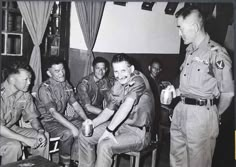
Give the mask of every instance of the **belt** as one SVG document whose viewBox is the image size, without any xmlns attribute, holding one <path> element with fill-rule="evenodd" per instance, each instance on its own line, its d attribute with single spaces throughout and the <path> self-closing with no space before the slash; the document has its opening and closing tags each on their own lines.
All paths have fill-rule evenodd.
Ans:
<svg viewBox="0 0 236 167">
<path fill-rule="evenodd" d="M 218 104 L 217 103 L 217 99 L 198 99 L 190 98 L 182 96 L 181 97 L 181 101 L 185 104 L 194 105 L 205 106 L 209 104 L 210 106 Z"/>
</svg>

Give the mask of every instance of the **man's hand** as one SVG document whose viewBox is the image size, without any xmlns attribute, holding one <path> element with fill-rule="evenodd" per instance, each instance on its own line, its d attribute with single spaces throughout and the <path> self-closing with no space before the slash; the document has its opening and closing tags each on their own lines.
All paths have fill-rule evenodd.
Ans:
<svg viewBox="0 0 236 167">
<path fill-rule="evenodd" d="M 47 142 L 46 136 L 45 136 L 43 128 L 42 130 L 39 130 L 39 132 L 37 136 L 38 141 L 39 145 L 39 147 L 45 147 Z"/>
<path fill-rule="evenodd" d="M 24 141 L 24 142 L 27 146 L 31 146 L 30 147 L 35 149 L 36 148 L 41 144 L 39 143 L 37 138 L 26 138 Z"/>
<path fill-rule="evenodd" d="M 75 127 L 74 126 L 71 130 L 74 138 L 77 137 L 78 137 L 79 133 L 79 130 Z"/>
<path fill-rule="evenodd" d="M 102 140 L 111 139 L 117 144 L 118 144 L 117 140 L 115 139 L 114 135 L 106 130 L 105 131 L 103 134 L 99 139 L 98 143 L 102 141 Z"/>
</svg>

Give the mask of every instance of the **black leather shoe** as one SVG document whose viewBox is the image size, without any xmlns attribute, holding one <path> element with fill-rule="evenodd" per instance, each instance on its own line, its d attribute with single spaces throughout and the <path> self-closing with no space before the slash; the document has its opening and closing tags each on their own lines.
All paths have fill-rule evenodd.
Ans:
<svg viewBox="0 0 236 167">
<path fill-rule="evenodd" d="M 57 164 L 61 167 L 70 167 L 70 165 L 69 164 L 65 164 L 61 162 L 60 162 Z"/>
<path fill-rule="evenodd" d="M 70 167 L 78 167 L 79 163 L 79 162 L 75 160 L 71 160 L 70 163 Z"/>
</svg>

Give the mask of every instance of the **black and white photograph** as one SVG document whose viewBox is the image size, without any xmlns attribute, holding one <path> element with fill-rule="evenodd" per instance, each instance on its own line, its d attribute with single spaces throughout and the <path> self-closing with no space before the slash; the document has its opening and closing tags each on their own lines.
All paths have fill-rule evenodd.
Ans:
<svg viewBox="0 0 236 167">
<path fill-rule="evenodd" d="M 1 52 L 0 61 L 1 82 L 0 123 L 0 167 L 7 167 L 234 167 L 236 158 L 235 89 L 234 79 L 235 75 L 235 14 L 236 5 L 233 0 L 183 1 L 178 0 L 154 1 L 100 1 L 92 0 L 36 1 L 1 0 L 0 5 L 0 21 L 1 29 L 0 48 Z"/>
</svg>

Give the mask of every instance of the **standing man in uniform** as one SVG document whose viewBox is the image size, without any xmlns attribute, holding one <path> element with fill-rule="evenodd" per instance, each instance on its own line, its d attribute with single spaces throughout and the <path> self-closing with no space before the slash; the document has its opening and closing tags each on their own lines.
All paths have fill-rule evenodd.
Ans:
<svg viewBox="0 0 236 167">
<path fill-rule="evenodd" d="M 154 124 L 152 130 L 152 139 L 154 139 L 154 140 L 159 137 L 159 134 L 157 138 L 157 136 L 159 128 L 159 124 L 161 108 L 160 99 L 160 73 L 162 70 L 162 66 L 160 60 L 156 58 L 153 58 L 151 62 L 148 67 L 149 72 L 150 72 L 148 76 L 147 77 L 148 80 L 152 91 L 155 96 L 154 95 L 155 103 L 155 119 Z"/>
<path fill-rule="evenodd" d="M 193 167 L 211 167 L 216 140 L 219 132 L 219 117 L 229 106 L 234 95 L 234 86 L 232 76 L 231 66 L 232 63 L 229 56 L 223 47 L 211 40 L 209 36 L 204 29 L 204 19 L 199 9 L 190 6 L 190 7 L 180 9 L 176 14 L 177 22 L 177 26 L 179 29 L 179 33 L 185 44 L 189 44 L 186 50 L 186 57 L 181 67 L 180 82 L 179 89 L 176 90 L 177 95 L 181 95 L 181 100 L 175 107 L 170 130 L 171 132 L 170 162 L 172 167 L 180 167 L 184 166 Z M 174 87 L 172 85 L 172 91 L 175 91 Z"/>
<path fill-rule="evenodd" d="M 92 65 L 92 73 L 82 79 L 78 84 L 77 89 L 76 98 L 79 102 L 85 111 L 89 119 L 93 119 L 102 111 L 103 107 L 103 102 L 106 97 L 107 97 L 107 93 L 110 89 L 111 88 L 111 84 L 106 76 L 107 70 L 108 72 L 109 63 L 107 60 L 102 57 L 96 57 L 93 62 Z"/>
<path fill-rule="evenodd" d="M 83 120 L 88 119 L 79 103 L 76 101 L 72 87 L 65 79 L 65 73 L 64 64 L 62 60 L 58 59 L 58 57 L 50 57 L 47 62 L 47 74 L 49 77 L 49 79 L 42 83 L 38 91 L 37 107 L 40 112 L 42 116 L 42 124 L 48 133 L 49 131 L 50 137 L 60 137 L 59 154 L 59 164 L 66 166 L 72 166 L 77 164 L 75 162 L 78 158 L 78 138 L 79 130 L 82 125 Z M 70 120 L 67 119 L 65 115 L 65 111 L 68 104 L 69 104 L 73 107 L 75 111 L 80 117 Z"/>
<path fill-rule="evenodd" d="M 6 74 L 6 78 L 1 85 L 1 92 L 0 131 L 0 145 L 1 165 L 17 161 L 22 155 L 22 145 L 26 146 L 31 147 L 31 155 L 40 155 L 48 159 L 49 153 L 49 143 L 48 141 L 49 137 L 48 133 L 45 132 L 38 119 L 40 115 L 37 111 L 33 102 L 33 99 L 31 95 L 28 91 L 29 86 L 31 82 L 31 70 L 29 66 L 24 63 L 19 61 L 20 62 L 13 62 L 7 69 Z M 21 120 L 22 117 L 24 122 L 29 122 L 32 127 L 25 128 L 18 125 Z"/>
<path fill-rule="evenodd" d="M 114 85 L 111 90 L 107 106 L 93 121 L 94 132 L 91 137 L 86 137 L 80 134 L 79 139 L 80 146 L 79 147 L 79 167 L 110 167 L 112 163 L 112 155 L 132 151 L 140 151 L 149 144 L 151 139 L 150 130 L 154 113 L 154 100 L 151 92 L 143 79 L 144 75 L 140 75 L 139 71 L 135 71 L 134 67 L 131 63 L 128 56 L 125 54 L 115 54 L 112 60 L 112 63 L 115 79 Z"/>
</svg>

